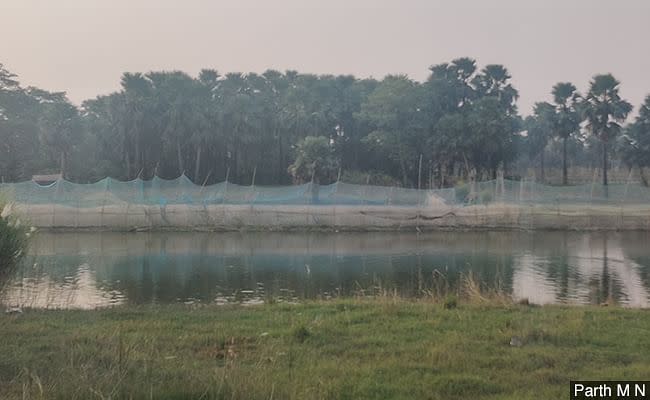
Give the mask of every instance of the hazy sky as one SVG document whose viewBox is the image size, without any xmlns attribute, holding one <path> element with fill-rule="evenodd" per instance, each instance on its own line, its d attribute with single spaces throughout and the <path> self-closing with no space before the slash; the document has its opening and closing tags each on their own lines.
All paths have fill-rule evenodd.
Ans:
<svg viewBox="0 0 650 400">
<path fill-rule="evenodd" d="M 429 66 L 463 56 L 475 57 L 481 66 L 490 63 L 502 63 L 509 69 L 521 96 L 519 104 L 523 113 L 528 113 L 534 101 L 548 100 L 551 86 L 558 81 L 573 81 L 582 91 L 595 73 L 612 72 L 622 83 L 621 93 L 636 106 L 650 93 L 650 0 L 448 0 L 105 0 L 0 0 L 0 63 L 18 75 L 22 83 L 56 91 L 66 91 L 75 103 L 117 89 L 122 72 L 180 69 L 195 75 L 203 67 L 215 68 L 221 72 L 262 72 L 266 69 L 295 69 L 301 72 L 343 74 L 380 78 L 389 73 L 404 73 L 418 80 L 426 79 Z"/>
</svg>

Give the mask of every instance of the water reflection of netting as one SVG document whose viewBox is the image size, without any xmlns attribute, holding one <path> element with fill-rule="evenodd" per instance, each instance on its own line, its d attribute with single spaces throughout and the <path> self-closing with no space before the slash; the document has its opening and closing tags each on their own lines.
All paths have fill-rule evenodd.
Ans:
<svg viewBox="0 0 650 400">
<path fill-rule="evenodd" d="M 562 204 L 572 205 L 587 204 L 605 205 L 644 204 L 650 203 L 650 189 L 637 184 L 561 186 L 550 186 L 524 180 L 514 181 L 499 179 L 491 181 L 463 184 L 454 188 L 425 190 L 404 188 L 349 184 L 340 182 L 328 185 L 307 184 L 281 187 L 243 186 L 227 182 L 205 186 L 195 185 L 188 177 L 183 176 L 173 180 L 157 178 L 145 181 L 139 179 L 127 182 L 123 182 L 109 178 L 90 184 L 77 184 L 62 180 L 43 186 L 33 182 L 9 183 L 0 186 L 18 204 L 54 204 L 75 207 L 101 207 L 126 204 L 156 206 L 181 205 L 205 206 L 227 204 L 242 205 L 354 205 L 389 206 L 461 206 L 492 203 L 553 205 Z"/>
</svg>

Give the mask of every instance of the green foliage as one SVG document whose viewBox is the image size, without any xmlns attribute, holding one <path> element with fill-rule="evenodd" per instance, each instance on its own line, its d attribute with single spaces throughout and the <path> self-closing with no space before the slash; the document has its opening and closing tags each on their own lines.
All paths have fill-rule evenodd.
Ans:
<svg viewBox="0 0 650 400">
<path fill-rule="evenodd" d="M 422 87 L 405 76 L 387 76 L 368 97 L 361 107 L 361 111 L 358 115 L 359 119 L 368 125 L 371 131 L 362 141 L 365 145 L 399 165 L 403 185 L 415 182 L 417 171 L 417 163 L 426 141 L 424 114 L 421 109 L 422 103 Z"/>
<path fill-rule="evenodd" d="M 297 183 L 311 182 L 312 176 L 315 183 L 323 182 L 330 179 L 337 169 L 338 163 L 329 142 L 328 138 L 321 136 L 316 137 L 312 136 L 307 136 L 296 144 L 296 154 L 295 161 L 289 166 L 288 171 Z"/>
<path fill-rule="evenodd" d="M 628 115 L 632 108 L 631 104 L 621 98 L 619 94 L 619 88 L 620 82 L 610 74 L 603 75 L 596 75 L 591 82 L 589 91 L 587 94 L 582 108 L 584 117 L 587 122 L 587 127 L 591 134 L 596 137 L 602 142 L 603 156 L 603 184 L 607 186 L 608 152 L 608 142 L 616 138 L 621 130 L 621 125 Z"/>
<path fill-rule="evenodd" d="M 488 97 L 475 102 L 468 117 L 471 136 L 467 137 L 466 145 L 473 164 L 483 170 L 492 172 L 493 178 L 497 168 L 514 160 L 516 154 L 515 135 L 518 130 L 518 119 L 508 114 L 507 110 L 502 107 L 502 101 L 494 97 Z"/>
<path fill-rule="evenodd" d="M 510 82 L 511 78 L 506 68 L 500 65 L 488 65 L 478 73 L 475 60 L 467 58 L 455 59 L 451 64 L 441 64 L 431 68 L 432 74 L 425 86 L 426 90 L 428 126 L 432 127 L 432 134 L 428 139 L 428 144 L 439 164 L 459 164 L 464 166 L 465 174 L 469 174 L 471 169 L 488 172 L 493 175 L 498 167 L 513 161 L 516 155 L 516 135 L 520 128 L 515 104 L 518 94 Z"/>
<path fill-rule="evenodd" d="M 544 180 L 545 167 L 544 162 L 546 149 L 555 132 L 557 119 L 554 106 L 545 102 L 539 102 L 534 105 L 534 110 L 533 115 L 526 118 L 524 122 L 524 126 L 527 131 L 526 139 L 529 156 L 531 160 L 538 157 L 540 161 L 542 180 Z"/>
<path fill-rule="evenodd" d="M 556 123 L 554 105 L 544 102 L 534 104 L 533 115 L 526 118 L 525 122 L 525 126 L 527 130 L 527 138 L 530 158 L 535 157 L 544 151 L 550 139 L 551 140 L 555 130 Z"/>
<path fill-rule="evenodd" d="M 0 144 L 0 174 L 4 180 L 14 180 L 23 179 L 33 168 L 28 161 L 39 159 L 39 132 L 38 125 L 40 105 L 37 99 L 30 95 L 29 91 L 20 87 L 15 75 L 7 71 L 0 62 Z"/>
<path fill-rule="evenodd" d="M 562 82 L 555 85 L 552 92 L 554 99 L 555 112 L 554 115 L 554 130 L 556 135 L 562 140 L 563 184 L 568 184 L 567 150 L 568 142 L 571 138 L 579 135 L 582 119 L 580 115 L 581 97 L 574 85 L 568 82 Z"/>
<path fill-rule="evenodd" d="M 619 88 L 620 82 L 614 78 L 610 73 L 603 75 L 596 75 L 591 82 L 589 91 L 586 96 L 583 108 L 583 112 L 591 133 L 602 141 L 606 142 L 615 137 L 621 130 L 621 124 L 630 112 L 632 108 L 631 104 L 621 98 L 619 94 Z"/>
<path fill-rule="evenodd" d="M 380 81 L 345 75 L 318 75 L 268 70 L 261 74 L 232 72 L 222 75 L 217 70 L 203 69 L 196 78 L 180 71 L 160 71 L 124 73 L 119 91 L 85 101 L 80 108 L 70 103 L 64 93 L 55 93 L 20 85 L 16 76 L 0 66 L 0 175 L 4 181 L 28 180 L 33 174 L 63 172 L 66 178 L 76 182 L 96 181 L 107 176 L 124 180 L 157 176 L 170 179 L 183 173 L 197 184 L 210 184 L 228 179 L 236 183 L 249 184 L 255 170 L 257 184 L 287 184 L 292 180 L 311 180 L 309 168 L 293 147 L 308 137 L 325 137 L 333 155 L 324 160 L 343 171 L 373 171 L 387 183 L 416 188 L 419 177 L 436 175 L 439 184 L 448 185 L 459 179 L 466 179 L 473 169 L 479 177 L 494 176 L 499 167 L 509 171 L 505 174 L 518 175 L 512 168 L 528 168 L 522 161 L 544 155 L 543 149 L 558 151 L 555 140 L 561 141 L 565 183 L 568 154 L 583 165 L 591 165 L 595 156 L 590 139 L 583 140 L 580 127 L 584 118 L 593 137 L 606 143 L 618 136 L 631 107 L 618 96 L 618 82 L 610 75 L 596 76 L 584 101 L 572 83 L 561 82 L 552 87 L 553 103 L 548 103 L 549 113 L 537 111 L 523 124 L 516 107 L 518 95 L 506 66 L 495 64 L 480 67 L 473 58 L 464 57 L 430 67 L 430 76 L 422 84 L 403 75 L 389 75 Z M 618 147 L 622 155 L 634 157 L 635 135 L 630 129 L 629 140 L 622 140 Z M 323 171 L 313 171 L 319 180 L 332 181 L 336 176 L 327 165 Z M 519 133 L 528 129 L 528 136 Z"/>
<path fill-rule="evenodd" d="M 300 325 L 302 326 L 297 327 L 293 330 L 292 335 L 293 338 L 296 342 L 301 343 L 305 342 L 311 335 L 311 333 L 304 325 Z"/>
<path fill-rule="evenodd" d="M 618 145 L 620 150 L 627 165 L 631 167 L 635 166 L 641 168 L 650 166 L 650 96 L 647 96 L 644 101 L 639 110 L 639 114 L 635 120 L 626 130 Z"/>
<path fill-rule="evenodd" d="M 0 290 L 5 280 L 11 273 L 25 254 L 28 243 L 28 238 L 30 233 L 26 226 L 16 217 L 11 213 L 12 205 L 0 198 Z"/>
<path fill-rule="evenodd" d="M 457 296 L 450 294 L 445 299 L 443 303 L 443 308 L 446 309 L 453 309 L 457 308 L 458 304 L 458 300 Z"/>
<path fill-rule="evenodd" d="M 580 129 L 580 124 L 582 120 L 580 115 L 581 97 L 576 88 L 572 83 L 566 82 L 560 82 L 554 86 L 552 92 L 554 100 L 554 131 L 560 139 L 567 139 L 574 135 L 578 134 Z"/>
</svg>

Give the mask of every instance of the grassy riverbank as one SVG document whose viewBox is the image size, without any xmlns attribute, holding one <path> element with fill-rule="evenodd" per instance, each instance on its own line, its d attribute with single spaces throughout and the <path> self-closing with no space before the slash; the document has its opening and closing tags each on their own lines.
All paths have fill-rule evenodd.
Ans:
<svg viewBox="0 0 650 400">
<path fill-rule="evenodd" d="M 253 307 L 183 306 L 128 307 L 93 311 L 27 311 L 18 315 L 0 315 L 0 399 L 88 399 L 92 398 L 215 399 L 396 399 L 512 399 L 567 398 L 569 379 L 648 379 L 650 367 L 645 350 L 650 348 L 650 315 L 649 311 L 602 307 L 537 307 L 504 304 L 464 305 L 449 309 L 437 304 L 386 299 L 337 301 L 296 305 L 274 304 Z M 512 336 L 520 338 L 522 346 L 510 346 Z"/>
</svg>

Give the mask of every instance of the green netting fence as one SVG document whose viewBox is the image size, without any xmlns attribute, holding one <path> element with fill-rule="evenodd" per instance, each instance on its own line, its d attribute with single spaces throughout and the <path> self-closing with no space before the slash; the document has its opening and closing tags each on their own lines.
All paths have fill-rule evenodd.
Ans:
<svg viewBox="0 0 650 400">
<path fill-rule="evenodd" d="M 460 207 L 479 204 L 504 203 L 514 204 L 567 205 L 594 204 L 603 205 L 650 204 L 650 188 L 636 184 L 620 184 L 605 186 L 597 184 L 590 184 L 575 186 L 548 186 L 529 180 L 514 181 L 503 179 L 481 182 L 473 182 L 446 189 L 417 189 L 351 184 L 340 182 L 327 185 L 307 184 L 292 186 L 244 186 L 226 182 L 203 186 L 194 184 L 186 175 L 176 179 L 167 180 L 156 177 L 151 180 L 120 181 L 109 178 L 90 184 L 80 184 L 59 180 L 45 187 L 32 181 L 0 184 L 0 190 L 15 202 L 21 204 L 54 204 L 80 208 L 132 204 L 164 207 L 170 205 L 195 205 L 199 206 L 236 204 L 265 205 L 362 205 L 420 207 L 451 206 Z"/>
</svg>

